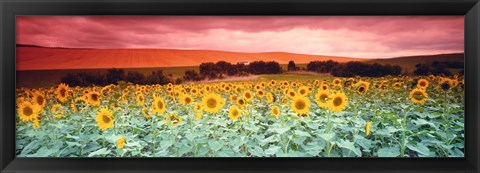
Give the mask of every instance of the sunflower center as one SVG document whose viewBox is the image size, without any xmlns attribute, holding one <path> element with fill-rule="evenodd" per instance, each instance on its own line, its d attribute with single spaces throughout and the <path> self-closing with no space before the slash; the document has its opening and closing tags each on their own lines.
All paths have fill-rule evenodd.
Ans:
<svg viewBox="0 0 480 173">
<path fill-rule="evenodd" d="M 320 97 L 320 101 L 322 102 L 326 102 L 328 97 L 328 95 L 326 94 L 321 94 Z"/>
<path fill-rule="evenodd" d="M 232 111 L 232 115 L 235 117 L 237 117 L 239 115 L 239 111 L 235 109 Z"/>
<path fill-rule="evenodd" d="M 289 95 L 292 97 L 296 96 L 295 95 L 295 93 L 293 92 L 289 92 Z"/>
<path fill-rule="evenodd" d="M 302 89 L 301 91 L 300 89 L 300 94 L 302 94 L 302 95 L 306 93 L 306 90 Z"/>
<path fill-rule="evenodd" d="M 250 93 L 246 93 L 245 96 L 246 98 L 250 98 L 251 96 L 251 94 Z"/>
<path fill-rule="evenodd" d="M 343 102 L 342 98 L 340 97 L 336 97 L 335 99 L 334 97 L 333 104 L 333 105 L 337 107 L 338 106 L 340 106 Z"/>
<path fill-rule="evenodd" d="M 245 104 L 244 103 L 244 100 L 242 99 L 237 102 L 241 105 Z"/>
<path fill-rule="evenodd" d="M 33 112 L 32 108 L 28 107 L 26 107 L 23 109 L 23 113 L 25 116 L 29 116 L 33 114 Z"/>
<path fill-rule="evenodd" d="M 441 88 L 444 90 L 446 90 L 450 89 L 450 83 L 449 85 L 446 81 L 445 83 L 441 84 Z"/>
<path fill-rule="evenodd" d="M 191 98 L 187 97 L 186 99 L 185 97 L 185 102 L 188 103 L 192 102 L 191 101 Z"/>
<path fill-rule="evenodd" d="M 299 100 L 295 102 L 295 107 L 300 110 L 304 109 L 306 107 L 306 103 L 304 101 L 300 100 Z"/>
<path fill-rule="evenodd" d="M 366 90 L 365 89 L 363 86 L 359 88 L 358 91 L 362 93 Z"/>
<path fill-rule="evenodd" d="M 39 105 L 43 105 L 44 100 L 43 96 L 38 96 L 37 98 L 37 102 Z"/>
<path fill-rule="evenodd" d="M 327 86 L 322 86 L 323 91 L 324 90 L 327 90 Z"/>
<path fill-rule="evenodd" d="M 97 94 L 93 94 L 92 93 L 91 98 L 93 101 L 97 101 L 98 99 L 98 95 Z"/>
<path fill-rule="evenodd" d="M 423 80 L 421 83 L 420 81 L 420 86 L 424 87 L 425 85 L 426 87 L 426 84 Z"/>
<path fill-rule="evenodd" d="M 157 106 L 159 109 L 163 109 L 164 105 L 161 101 L 157 101 Z"/>
<path fill-rule="evenodd" d="M 106 115 L 103 115 L 103 120 L 105 123 L 109 123 L 111 120 L 111 118 Z"/>
<path fill-rule="evenodd" d="M 277 115 L 279 113 L 278 109 L 274 108 L 273 110 L 273 114 Z"/>
<path fill-rule="evenodd" d="M 217 105 L 217 101 L 213 98 L 209 98 L 207 101 L 207 107 L 211 108 L 215 108 Z"/>
<path fill-rule="evenodd" d="M 417 93 L 416 91 L 413 95 L 413 98 L 417 100 L 423 100 L 425 98 L 422 92 L 417 91 Z"/>
<path fill-rule="evenodd" d="M 62 88 L 60 91 L 60 95 L 63 97 L 65 97 L 66 93 L 66 90 Z"/>
</svg>

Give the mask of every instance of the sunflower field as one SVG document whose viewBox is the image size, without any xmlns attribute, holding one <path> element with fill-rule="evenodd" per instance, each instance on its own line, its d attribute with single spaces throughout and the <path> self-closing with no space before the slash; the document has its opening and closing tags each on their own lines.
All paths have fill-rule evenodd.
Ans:
<svg viewBox="0 0 480 173">
<path fill-rule="evenodd" d="M 464 80 L 462 76 L 445 77 L 439 76 L 424 76 L 416 77 L 406 76 L 399 77 L 365 78 L 338 78 L 330 77 L 308 80 L 283 80 L 204 83 L 156 85 L 138 85 L 122 82 L 105 86 L 79 87 L 70 87 L 64 84 L 49 88 L 17 88 L 16 152 L 18 157 L 464 157 Z"/>
</svg>

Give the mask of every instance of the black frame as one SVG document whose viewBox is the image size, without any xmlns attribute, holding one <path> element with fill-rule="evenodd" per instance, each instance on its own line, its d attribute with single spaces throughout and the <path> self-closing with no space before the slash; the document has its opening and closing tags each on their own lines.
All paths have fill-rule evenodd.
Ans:
<svg viewBox="0 0 480 173">
<path fill-rule="evenodd" d="M 113 171 L 132 172 L 258 172 L 373 172 L 479 172 L 480 155 L 479 100 L 479 96 L 480 38 L 480 5 L 479 0 L 296 0 L 231 0 L 227 2 L 223 0 L 156 0 L 106 0 L 102 1 L 88 0 L 0 0 L 0 7 L 1 44 L 0 73 L 0 172 L 109 172 Z M 465 158 L 412 158 L 408 159 L 398 158 L 346 158 L 193 158 L 15 158 L 15 50 L 15 19 L 16 15 L 465 15 L 465 68 L 466 72 L 465 101 Z"/>
</svg>

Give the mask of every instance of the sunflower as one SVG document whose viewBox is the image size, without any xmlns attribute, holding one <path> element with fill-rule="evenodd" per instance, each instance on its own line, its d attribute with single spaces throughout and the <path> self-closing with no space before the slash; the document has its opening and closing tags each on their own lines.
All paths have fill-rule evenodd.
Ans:
<svg viewBox="0 0 480 173">
<path fill-rule="evenodd" d="M 243 109 L 245 107 L 246 101 L 244 98 L 241 98 L 237 99 L 236 103 L 239 107 Z"/>
<path fill-rule="evenodd" d="M 154 100 L 152 104 L 152 109 L 154 113 L 163 114 L 166 110 L 166 105 L 164 99 L 160 97 L 154 96 Z"/>
<path fill-rule="evenodd" d="M 203 110 L 202 105 L 202 103 L 198 102 L 194 104 L 194 112 L 198 112 L 197 113 L 202 111 Z"/>
<path fill-rule="evenodd" d="M 142 112 L 144 116 L 144 117 L 149 118 L 152 116 L 150 115 L 148 109 L 144 107 L 143 109 L 142 107 Z"/>
<path fill-rule="evenodd" d="M 276 101 L 276 97 L 271 93 L 270 92 L 266 94 L 267 102 L 268 103 L 272 103 Z"/>
<path fill-rule="evenodd" d="M 348 103 L 348 101 L 346 95 L 342 92 L 337 92 L 331 97 L 328 103 L 330 109 L 335 112 L 340 112 L 345 109 Z"/>
<path fill-rule="evenodd" d="M 309 110 L 310 105 L 310 101 L 307 98 L 299 96 L 296 96 L 293 100 L 291 104 L 291 109 L 298 114 L 306 114 Z"/>
<path fill-rule="evenodd" d="M 180 98 L 180 103 L 183 105 L 188 105 L 194 101 L 194 100 L 191 96 L 187 94 L 183 94 Z"/>
<path fill-rule="evenodd" d="M 37 105 L 35 105 L 27 101 L 23 101 L 19 106 L 17 111 L 19 116 L 21 120 L 26 122 L 28 121 L 32 121 L 38 118 L 40 110 L 40 107 Z"/>
<path fill-rule="evenodd" d="M 191 88 L 190 91 L 191 94 L 195 96 L 197 96 L 199 92 L 197 88 Z"/>
<path fill-rule="evenodd" d="M 202 100 L 204 111 L 211 113 L 215 113 L 217 112 L 224 106 L 225 102 L 223 98 L 217 94 L 212 93 L 207 95 L 202 99 Z"/>
<path fill-rule="evenodd" d="M 288 97 L 293 98 L 297 97 L 297 93 L 292 89 L 288 89 L 287 92 Z"/>
<path fill-rule="evenodd" d="M 419 79 L 417 82 L 417 87 L 420 88 L 424 89 L 424 90 L 428 88 L 429 84 L 429 82 L 425 79 Z"/>
<path fill-rule="evenodd" d="M 315 100 L 318 106 L 323 108 L 327 108 L 328 107 L 329 93 L 328 91 L 322 90 L 318 90 L 317 94 L 315 96 Z"/>
<path fill-rule="evenodd" d="M 302 96 L 307 96 L 310 92 L 309 88 L 307 86 L 303 86 L 299 88 L 297 93 L 301 95 Z"/>
<path fill-rule="evenodd" d="M 284 105 L 287 105 L 288 103 L 288 99 L 284 97 L 284 98 L 281 99 L 281 103 Z"/>
<path fill-rule="evenodd" d="M 34 104 L 41 106 L 39 107 L 43 109 L 44 105 L 45 107 L 46 101 L 45 96 L 43 95 L 44 94 L 38 91 L 37 90 L 34 94 L 33 100 L 34 102 Z"/>
<path fill-rule="evenodd" d="M 453 84 L 452 80 L 451 80 L 447 78 L 441 78 L 439 84 L 440 84 L 440 88 L 445 91 L 446 91 L 450 90 L 453 86 Z"/>
<path fill-rule="evenodd" d="M 117 139 L 117 148 L 119 149 L 123 149 L 124 147 L 126 138 L 124 137 L 119 137 L 121 138 Z"/>
<path fill-rule="evenodd" d="M 167 116 L 165 116 L 165 122 L 172 125 L 174 127 L 178 125 L 183 122 L 183 119 L 181 118 L 176 114 L 171 114 Z"/>
<path fill-rule="evenodd" d="M 58 113 L 54 115 L 54 118 L 58 119 L 62 118 L 65 112 L 65 110 L 63 110 Z"/>
<path fill-rule="evenodd" d="M 100 104 L 100 95 L 99 93 L 95 91 L 92 91 L 88 93 L 87 97 L 87 101 L 90 105 L 95 106 L 99 106 Z"/>
<path fill-rule="evenodd" d="M 108 129 L 108 128 L 112 128 L 114 127 L 114 123 L 113 114 L 108 108 L 103 108 L 97 113 L 96 120 L 97 124 L 102 131 L 104 131 Z"/>
<path fill-rule="evenodd" d="M 244 96 L 245 100 L 250 101 L 253 99 L 253 95 L 251 91 L 245 91 L 243 94 L 243 98 Z"/>
<path fill-rule="evenodd" d="M 145 103 L 145 98 L 142 92 L 137 92 L 136 95 L 136 100 L 139 105 L 144 105 Z"/>
<path fill-rule="evenodd" d="M 270 111 L 272 116 L 278 117 L 280 115 L 281 111 L 279 107 L 277 106 L 273 106 Z"/>
<path fill-rule="evenodd" d="M 403 84 L 404 83 L 399 82 L 395 82 L 393 85 L 393 89 L 398 90 L 400 89 Z"/>
<path fill-rule="evenodd" d="M 56 113 L 58 110 L 63 108 L 62 105 L 58 104 L 55 104 L 55 106 L 54 104 L 50 110 L 52 113 Z"/>
<path fill-rule="evenodd" d="M 428 98 L 428 94 L 425 91 L 425 90 L 418 88 L 416 88 L 412 90 L 409 95 L 409 99 L 414 103 L 419 104 L 424 104 Z"/>
<path fill-rule="evenodd" d="M 197 112 L 196 114 L 195 112 L 195 117 L 197 120 L 201 120 L 203 117 L 203 115 L 201 113 Z"/>
<path fill-rule="evenodd" d="M 66 101 L 70 91 L 69 90 L 69 86 L 63 83 L 62 83 L 57 87 L 56 92 L 56 96 L 59 101 L 62 102 L 62 103 Z"/>
<path fill-rule="evenodd" d="M 233 120 L 237 120 L 238 118 L 242 116 L 241 112 L 238 106 L 234 105 L 229 108 L 229 112 L 228 114 L 229 118 Z"/>
<path fill-rule="evenodd" d="M 320 89 L 325 91 L 329 89 L 328 85 L 324 83 L 322 83 L 322 86 L 321 84 Z"/>
<path fill-rule="evenodd" d="M 372 126 L 372 121 L 370 121 L 366 123 L 365 128 L 365 132 L 366 136 L 369 136 L 370 132 L 371 124 Z"/>
<path fill-rule="evenodd" d="M 263 90 L 257 90 L 256 93 L 256 97 L 257 95 L 260 99 L 264 97 L 265 93 Z"/>
<path fill-rule="evenodd" d="M 370 83 L 368 82 L 362 81 L 360 81 L 355 84 L 357 93 L 361 95 L 368 91 L 369 89 Z"/>
<path fill-rule="evenodd" d="M 335 78 L 333 81 L 333 85 L 337 87 L 341 87 L 342 85 L 342 80 L 338 78 Z"/>
</svg>

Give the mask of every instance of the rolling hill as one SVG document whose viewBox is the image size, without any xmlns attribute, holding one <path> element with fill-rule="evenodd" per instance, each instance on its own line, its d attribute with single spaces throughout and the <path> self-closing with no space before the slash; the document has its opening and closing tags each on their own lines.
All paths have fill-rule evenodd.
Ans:
<svg viewBox="0 0 480 173">
<path fill-rule="evenodd" d="M 246 53 L 208 50 L 190 50 L 168 49 L 79 49 L 57 48 L 49 48 L 29 46 L 19 46 L 17 49 L 17 70 L 44 70 L 77 69 L 93 69 L 116 68 L 141 68 L 162 67 L 185 66 L 197 66 L 204 62 L 211 62 L 226 61 L 232 63 L 245 62 L 249 62 L 261 60 L 266 61 L 275 61 L 281 64 L 286 64 L 291 60 L 298 64 L 302 64 L 317 60 L 332 60 L 340 62 L 357 61 L 365 61 L 366 59 L 332 56 L 298 54 L 282 52 Z"/>
</svg>

